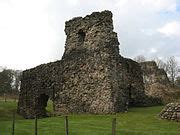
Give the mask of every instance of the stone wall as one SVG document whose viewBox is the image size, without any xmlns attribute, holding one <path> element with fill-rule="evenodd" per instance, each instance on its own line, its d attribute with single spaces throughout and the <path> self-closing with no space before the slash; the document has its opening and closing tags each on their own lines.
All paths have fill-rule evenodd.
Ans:
<svg viewBox="0 0 180 135">
<path fill-rule="evenodd" d="M 128 84 L 125 93 L 126 91 L 126 95 L 128 95 L 129 102 L 129 106 L 140 106 L 145 105 L 144 97 L 145 97 L 144 85 L 143 80 L 142 73 L 140 65 L 136 62 L 130 59 L 124 58 L 122 58 L 123 64 L 125 67 L 123 68 L 127 70 L 127 73 L 125 73 L 125 77 L 123 78 L 128 79 Z M 125 72 L 124 70 L 123 72 Z"/>
<path fill-rule="evenodd" d="M 61 86 L 62 86 L 61 82 L 62 82 L 61 74 L 62 69 L 61 68 L 61 62 L 59 61 L 50 63 L 46 64 L 43 64 L 37 67 L 24 71 L 23 72 L 21 82 L 21 89 L 19 97 L 18 108 L 18 113 L 20 114 L 26 118 L 32 118 L 36 115 L 39 117 L 43 117 L 47 116 L 45 107 L 46 109 L 48 99 L 50 99 L 53 101 L 55 101 L 55 96 L 54 96 L 56 92 L 62 89 Z"/>
<path fill-rule="evenodd" d="M 81 17 L 77 17 L 65 23 L 65 32 L 67 36 L 65 46 L 65 51 L 61 60 L 59 61 L 41 65 L 35 68 L 27 70 L 23 72 L 22 82 L 20 96 L 18 106 L 18 113 L 27 118 L 32 118 L 36 115 L 42 117 L 46 116 L 46 112 L 45 108 L 49 97 L 53 101 L 54 111 L 58 114 L 81 113 L 87 113 L 106 114 L 126 111 L 129 106 L 141 105 L 145 103 L 144 100 L 145 94 L 141 68 L 139 64 L 129 59 L 124 58 L 119 55 L 119 44 L 117 35 L 113 30 L 112 12 L 108 11 L 104 11 L 102 12 L 95 12 L 83 18 Z"/>
<path fill-rule="evenodd" d="M 145 86 L 145 91 L 147 96 L 148 95 L 154 97 L 160 98 L 165 101 L 169 100 L 169 94 L 168 94 L 170 87 L 170 83 L 166 73 L 163 69 L 159 69 L 157 65 L 154 61 L 147 61 L 149 62 L 144 62 L 140 63 L 143 74 L 143 78 Z"/>
</svg>

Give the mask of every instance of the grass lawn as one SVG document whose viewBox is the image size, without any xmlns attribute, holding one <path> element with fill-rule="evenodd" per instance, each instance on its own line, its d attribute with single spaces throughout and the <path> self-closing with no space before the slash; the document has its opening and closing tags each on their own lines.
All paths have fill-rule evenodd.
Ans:
<svg viewBox="0 0 180 135">
<path fill-rule="evenodd" d="M 111 128 L 112 118 L 117 117 L 117 135 L 180 135 L 180 123 L 163 120 L 159 119 L 157 115 L 164 106 L 157 106 L 155 107 L 132 108 L 126 113 L 121 113 L 114 115 L 69 115 L 69 125 L 70 135 L 111 135 Z M 64 116 L 58 116 L 60 117 L 55 117 L 40 119 L 38 121 L 38 135 L 65 135 L 64 120 Z M 0 135 L 11 135 L 12 119 L 12 113 L 14 109 L 15 111 L 18 103 L 11 101 L 5 102 L 0 99 Z M 15 135 L 34 135 L 34 120 L 30 120 L 24 119 L 20 116 L 16 114 Z M 48 108 L 49 111 L 52 107 L 50 104 Z"/>
</svg>

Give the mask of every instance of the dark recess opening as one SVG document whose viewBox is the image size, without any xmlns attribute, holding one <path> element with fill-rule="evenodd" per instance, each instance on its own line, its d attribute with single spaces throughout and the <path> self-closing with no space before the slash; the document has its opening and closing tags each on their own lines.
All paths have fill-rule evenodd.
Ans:
<svg viewBox="0 0 180 135">
<path fill-rule="evenodd" d="M 129 100 L 129 106 L 132 106 L 133 104 L 133 99 L 132 92 L 132 88 L 131 84 L 128 88 L 128 90 L 129 94 L 128 92 Z"/>
<path fill-rule="evenodd" d="M 47 104 L 49 97 L 48 95 L 44 94 L 39 94 L 41 95 L 37 98 L 36 103 L 36 114 L 39 118 L 39 116 L 42 117 L 46 117 L 47 115 L 46 110 Z"/>
<path fill-rule="evenodd" d="M 84 42 L 86 34 L 86 33 L 82 31 L 84 30 L 79 30 L 78 34 L 79 42 Z"/>
</svg>

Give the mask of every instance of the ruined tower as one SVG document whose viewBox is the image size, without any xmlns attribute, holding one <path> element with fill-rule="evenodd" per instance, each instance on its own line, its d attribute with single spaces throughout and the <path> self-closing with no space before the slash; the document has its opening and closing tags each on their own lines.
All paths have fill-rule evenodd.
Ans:
<svg viewBox="0 0 180 135">
<path fill-rule="evenodd" d="M 66 40 L 65 51 L 62 60 L 62 67 L 63 86 L 62 91 L 57 92 L 57 101 L 58 107 L 56 108 L 58 112 L 75 113 L 83 112 L 96 113 L 111 113 L 119 111 L 123 111 L 125 109 L 124 104 L 125 106 L 126 99 L 123 94 L 123 88 L 120 82 L 123 83 L 123 75 L 119 74 L 118 68 L 122 68 L 119 62 L 119 44 L 117 34 L 113 32 L 113 28 L 112 13 L 108 11 L 104 11 L 100 13 L 96 12 L 83 18 L 81 17 L 74 18 L 66 23 L 65 28 L 65 32 L 67 36 Z"/>
</svg>

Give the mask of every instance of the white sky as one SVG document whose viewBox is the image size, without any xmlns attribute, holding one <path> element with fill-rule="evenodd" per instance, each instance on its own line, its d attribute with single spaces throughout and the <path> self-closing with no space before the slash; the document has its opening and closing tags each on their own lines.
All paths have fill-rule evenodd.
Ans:
<svg viewBox="0 0 180 135">
<path fill-rule="evenodd" d="M 118 34 L 119 40 L 121 44 L 120 47 L 121 54 L 124 56 L 133 58 L 137 55 L 143 55 L 149 58 L 159 57 L 164 58 L 171 56 L 175 56 L 180 61 L 180 0 L 0 0 L 0 66 L 6 66 L 7 68 L 20 69 L 26 69 L 31 68 L 43 63 L 46 63 L 60 59 L 63 54 L 65 41 L 64 25 L 65 21 L 77 16 L 84 16 L 94 11 L 111 10 L 113 13 L 114 24 L 115 30 Z"/>
</svg>

